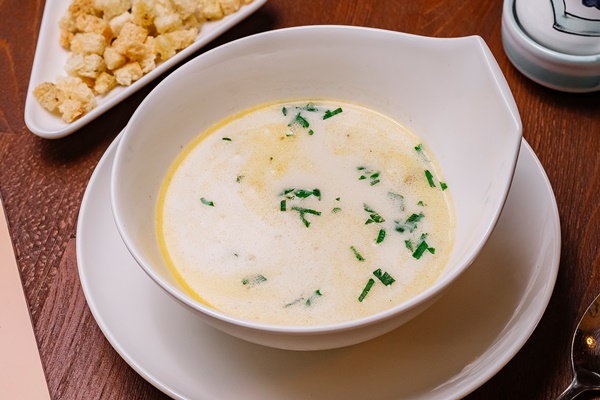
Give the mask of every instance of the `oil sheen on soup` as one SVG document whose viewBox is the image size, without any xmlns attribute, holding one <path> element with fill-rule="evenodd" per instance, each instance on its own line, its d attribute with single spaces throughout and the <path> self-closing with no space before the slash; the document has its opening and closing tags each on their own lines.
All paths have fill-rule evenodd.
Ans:
<svg viewBox="0 0 600 400">
<path fill-rule="evenodd" d="M 171 168 L 162 186 L 157 208 L 158 241 L 167 264 L 179 282 L 195 299 L 221 312 L 244 319 L 271 324 L 302 325 L 332 324 L 368 316 L 399 304 L 428 288 L 439 276 L 447 261 L 454 242 L 455 221 L 450 197 L 451 185 L 444 182 L 438 166 L 424 143 L 405 126 L 379 113 L 358 105 L 326 100 L 304 100 L 258 106 L 227 119 L 203 133 L 183 151 Z"/>
</svg>

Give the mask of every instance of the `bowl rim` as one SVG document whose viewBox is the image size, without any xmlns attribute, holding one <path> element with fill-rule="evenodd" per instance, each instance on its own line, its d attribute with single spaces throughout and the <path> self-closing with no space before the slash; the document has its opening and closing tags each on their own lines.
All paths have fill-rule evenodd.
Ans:
<svg viewBox="0 0 600 400">
<path fill-rule="evenodd" d="M 400 314 L 407 313 L 420 306 L 439 297 L 475 260 L 490 236 L 499 218 L 508 195 L 516 167 L 522 136 L 522 125 L 517 108 L 507 83 L 487 46 L 481 37 L 475 35 L 447 38 L 430 37 L 378 28 L 343 25 L 309 25 L 277 29 L 259 33 L 244 37 L 219 46 L 199 55 L 180 67 L 164 79 L 148 94 L 135 111 L 126 127 L 116 150 L 111 175 L 110 194 L 113 216 L 118 230 L 127 248 L 140 267 L 145 271 L 148 276 L 172 297 L 187 306 L 213 319 L 234 325 L 245 329 L 262 331 L 280 335 L 300 335 L 307 336 L 350 331 L 391 319 Z M 480 49 L 487 62 L 487 70 L 494 78 L 494 84 L 498 90 L 497 94 L 501 97 L 515 124 L 516 132 L 510 162 L 511 174 L 502 193 L 502 198 L 482 236 L 464 258 L 462 264 L 448 273 L 441 276 L 430 286 L 418 294 L 395 306 L 361 318 L 335 323 L 319 325 L 285 325 L 257 322 L 232 316 L 200 303 L 167 282 L 150 266 L 146 265 L 145 258 L 132 243 L 126 229 L 121 225 L 119 215 L 121 211 L 116 197 L 119 164 L 136 121 L 141 115 L 145 107 L 172 79 L 176 79 L 197 64 L 216 57 L 221 57 L 221 53 L 229 54 L 237 48 L 273 36 L 294 35 L 300 32 L 320 31 L 363 32 L 369 35 L 379 35 L 426 42 L 448 43 L 467 42 Z"/>
</svg>

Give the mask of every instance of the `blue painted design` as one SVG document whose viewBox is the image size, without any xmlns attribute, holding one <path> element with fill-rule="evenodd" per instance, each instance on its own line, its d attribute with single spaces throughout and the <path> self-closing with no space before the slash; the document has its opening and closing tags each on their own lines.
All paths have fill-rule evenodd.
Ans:
<svg viewBox="0 0 600 400">
<path fill-rule="evenodd" d="M 582 36 L 589 36 L 600 37 L 600 0 L 549 0 L 553 8 L 554 14 L 554 29 L 565 33 Z"/>
</svg>

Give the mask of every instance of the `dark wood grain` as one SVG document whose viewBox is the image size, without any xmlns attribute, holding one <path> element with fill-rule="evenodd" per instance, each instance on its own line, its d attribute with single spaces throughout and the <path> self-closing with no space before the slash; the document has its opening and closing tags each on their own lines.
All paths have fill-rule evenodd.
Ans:
<svg viewBox="0 0 600 400">
<path fill-rule="evenodd" d="M 157 82 L 142 90 L 76 133 L 61 140 L 50 141 L 39 138 L 27 130 L 23 119 L 24 105 L 44 3 L 40 0 L 0 0 L 0 192 L 5 202 L 9 224 L 51 394 L 54 399 L 162 399 L 166 397 L 132 370 L 118 355 L 103 336 L 87 307 L 78 277 L 75 250 L 76 223 L 82 197 L 92 172 L 107 147 L 127 122 L 136 107 Z M 436 37 L 479 35 L 485 40 L 498 62 L 513 92 L 523 120 L 524 134 L 545 168 L 555 192 L 562 224 L 562 253 L 559 275 L 551 301 L 536 330 L 520 352 L 495 376 L 467 399 L 554 399 L 571 380 L 569 352 L 571 334 L 581 314 L 600 289 L 600 94 L 567 94 L 544 88 L 527 79 L 512 66 L 503 51 L 500 32 L 502 1 L 450 0 L 445 1 L 351 0 L 294 1 L 270 0 L 262 9 L 207 47 L 211 48 L 241 37 L 268 30 L 300 25 L 327 24 L 345 24 L 380 28 Z M 583 399 L 600 398 L 587 394 Z"/>
</svg>

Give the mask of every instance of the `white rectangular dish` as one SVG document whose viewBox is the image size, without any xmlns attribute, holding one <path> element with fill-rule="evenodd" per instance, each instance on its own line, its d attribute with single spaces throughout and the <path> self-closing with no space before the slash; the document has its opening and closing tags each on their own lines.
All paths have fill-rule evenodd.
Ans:
<svg viewBox="0 0 600 400">
<path fill-rule="evenodd" d="M 253 13 L 264 4 L 267 0 L 256 0 L 220 20 L 207 22 L 201 26 L 199 34 L 194 43 L 166 61 L 158 64 L 156 68 L 128 87 L 120 86 L 112 90 L 106 95 L 97 97 L 98 106 L 72 123 L 66 123 L 56 114 L 49 112 L 42 107 L 33 95 L 33 89 L 40 84 L 47 81 L 55 81 L 58 76 L 66 76 L 65 65 L 69 52 L 60 46 L 59 42 L 60 30 L 58 23 L 70 4 L 70 0 L 47 0 L 42 20 L 33 64 L 31 73 L 25 107 L 25 122 L 27 126 L 34 134 L 47 139 L 56 139 L 69 135 L 87 124 L 174 66 Z"/>
</svg>

